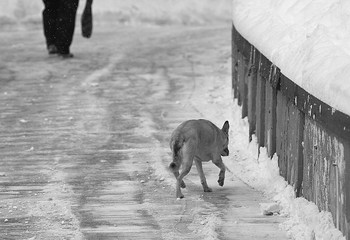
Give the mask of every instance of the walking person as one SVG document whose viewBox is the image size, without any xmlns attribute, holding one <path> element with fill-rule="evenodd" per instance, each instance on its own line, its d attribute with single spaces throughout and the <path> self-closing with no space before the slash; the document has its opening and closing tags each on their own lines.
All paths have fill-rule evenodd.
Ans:
<svg viewBox="0 0 350 240">
<path fill-rule="evenodd" d="M 46 40 L 47 49 L 49 54 L 57 54 L 65 58 L 71 58 L 74 56 L 70 51 L 70 47 L 72 43 L 75 26 L 76 16 L 77 11 L 79 3 L 79 0 L 43 0 L 45 7 L 43 11 L 43 23 L 44 33 Z M 85 0 L 91 2 L 93 0 Z"/>
</svg>

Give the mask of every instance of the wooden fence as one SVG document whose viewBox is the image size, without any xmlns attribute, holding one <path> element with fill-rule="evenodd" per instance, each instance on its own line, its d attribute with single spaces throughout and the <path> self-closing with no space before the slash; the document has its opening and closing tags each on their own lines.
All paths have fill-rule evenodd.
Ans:
<svg viewBox="0 0 350 240">
<path fill-rule="evenodd" d="M 332 108 L 307 92 L 282 74 L 280 69 L 276 66 L 245 39 L 240 34 L 233 25 L 232 32 L 232 84 L 234 95 L 242 109 L 242 118 L 248 117 L 249 125 L 249 135 L 250 141 L 253 134 L 257 136 L 259 146 L 263 146 L 267 148 L 270 157 L 277 153 L 280 173 L 294 188 L 297 197 L 301 196 L 317 204 L 320 210 L 330 211 L 336 227 L 341 230 L 348 240 L 350 239 L 350 117 Z"/>
</svg>

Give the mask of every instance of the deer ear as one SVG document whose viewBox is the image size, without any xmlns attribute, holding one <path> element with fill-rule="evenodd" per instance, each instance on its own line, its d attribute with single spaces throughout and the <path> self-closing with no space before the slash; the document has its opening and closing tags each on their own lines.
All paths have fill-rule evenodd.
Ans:
<svg viewBox="0 0 350 240">
<path fill-rule="evenodd" d="M 222 131 L 227 134 L 228 134 L 229 126 L 229 122 L 227 121 L 225 121 L 224 126 L 223 124 Z"/>
</svg>

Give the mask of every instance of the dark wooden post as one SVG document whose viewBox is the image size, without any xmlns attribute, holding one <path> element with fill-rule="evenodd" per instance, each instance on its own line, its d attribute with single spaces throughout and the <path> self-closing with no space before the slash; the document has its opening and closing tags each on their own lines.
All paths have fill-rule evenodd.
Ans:
<svg viewBox="0 0 350 240">
<path fill-rule="evenodd" d="M 287 101 L 281 91 L 278 91 L 277 94 L 276 120 L 276 150 L 278 157 L 278 163 L 280 171 L 280 175 L 284 177 L 286 181 L 287 179 L 287 170 L 288 166 L 287 165 L 285 150 L 286 149 L 285 145 L 287 141 L 287 135 L 286 130 L 288 122 L 288 116 L 287 112 L 288 108 L 287 105 Z"/>
<path fill-rule="evenodd" d="M 256 126 L 256 104 L 257 82 L 257 77 L 258 63 L 259 65 L 258 58 L 259 54 L 257 50 L 252 46 L 251 51 L 249 64 L 248 83 L 248 111 L 249 133 L 249 141 L 253 140 L 252 139 L 252 135 L 255 134 Z"/>
<path fill-rule="evenodd" d="M 232 27 L 232 40 L 231 38 L 232 46 L 232 51 L 231 55 L 232 61 L 232 70 L 231 68 L 232 74 L 232 80 L 233 96 L 234 98 L 238 98 L 238 57 L 237 40 L 237 33 L 235 28 L 233 24 Z"/>
<path fill-rule="evenodd" d="M 280 78 L 280 72 L 278 68 L 274 65 L 271 65 L 270 71 L 270 75 L 267 83 L 266 84 L 266 110 L 265 121 L 266 125 L 265 144 L 266 148 L 267 147 L 268 154 L 271 159 L 273 155 L 276 151 L 276 121 L 277 99 L 277 89 L 279 84 Z"/>
<path fill-rule="evenodd" d="M 350 239 L 350 186 L 349 188 L 350 180 L 350 139 L 348 138 L 344 143 L 344 159 L 345 163 L 344 176 L 345 174 L 343 181 L 341 181 L 341 175 L 339 174 L 338 173 L 341 184 L 339 184 L 338 206 L 342 206 L 336 210 L 339 213 L 340 229 L 344 234 L 345 232 L 346 239 Z M 343 197 L 345 194 L 345 201 L 341 198 L 343 194 Z M 338 166 L 338 170 L 340 167 L 342 166 Z"/>
<path fill-rule="evenodd" d="M 237 93 L 238 105 L 241 106 L 242 106 L 243 98 L 242 93 L 243 95 L 244 77 L 243 79 L 244 73 L 244 65 L 243 56 L 240 50 L 239 52 L 238 50 L 237 55 Z"/>
<path fill-rule="evenodd" d="M 303 176 L 303 148 L 304 130 L 305 118 L 304 114 L 300 111 L 291 103 L 289 103 L 289 122 L 287 132 L 288 139 L 287 140 L 286 158 L 288 159 L 288 166 L 289 166 L 287 174 L 287 178 L 289 183 L 294 186 L 294 188 L 297 198 L 301 195 Z"/>
<path fill-rule="evenodd" d="M 264 137 L 265 129 L 265 89 L 266 79 L 262 76 L 264 76 L 265 67 L 264 69 L 263 66 L 262 60 L 263 56 L 261 54 L 259 57 L 259 65 L 257 77 L 257 81 L 256 112 L 256 135 L 258 139 L 258 143 L 259 147 L 264 146 L 265 136 Z"/>
<path fill-rule="evenodd" d="M 248 83 L 248 79 L 249 71 L 247 65 L 249 64 L 244 64 L 245 68 L 244 67 L 242 86 L 242 94 L 243 92 L 242 101 L 242 118 L 244 118 L 248 116 Z M 246 63 L 246 59 L 244 58 L 243 59 Z"/>
</svg>

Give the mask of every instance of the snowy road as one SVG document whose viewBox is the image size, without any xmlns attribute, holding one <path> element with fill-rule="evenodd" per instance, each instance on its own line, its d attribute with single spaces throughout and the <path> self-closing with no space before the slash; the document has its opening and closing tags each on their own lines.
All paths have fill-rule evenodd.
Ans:
<svg viewBox="0 0 350 240">
<path fill-rule="evenodd" d="M 184 191 L 185 199 L 179 201 L 175 199 L 175 179 L 166 169 L 171 160 L 168 142 L 171 132 L 180 122 L 192 118 L 207 118 L 220 125 L 231 116 L 227 108 L 223 109 L 221 103 L 230 100 L 229 70 L 224 67 L 230 56 L 230 27 L 118 27 L 107 30 L 98 30 L 91 40 L 87 41 L 76 35 L 72 50 L 76 57 L 68 61 L 45 55 L 42 31 L 26 31 L 0 34 L 0 183 L 0 239 L 268 239 L 286 239 L 285 233 L 277 227 L 284 218 L 273 216 L 265 217 L 260 212 L 259 203 L 269 201 L 228 172 L 224 188 L 217 186 L 216 180 L 219 171 L 212 163 L 204 164 L 204 169 L 213 192 L 203 194 L 195 167 L 186 179 L 188 190 Z"/>
</svg>

